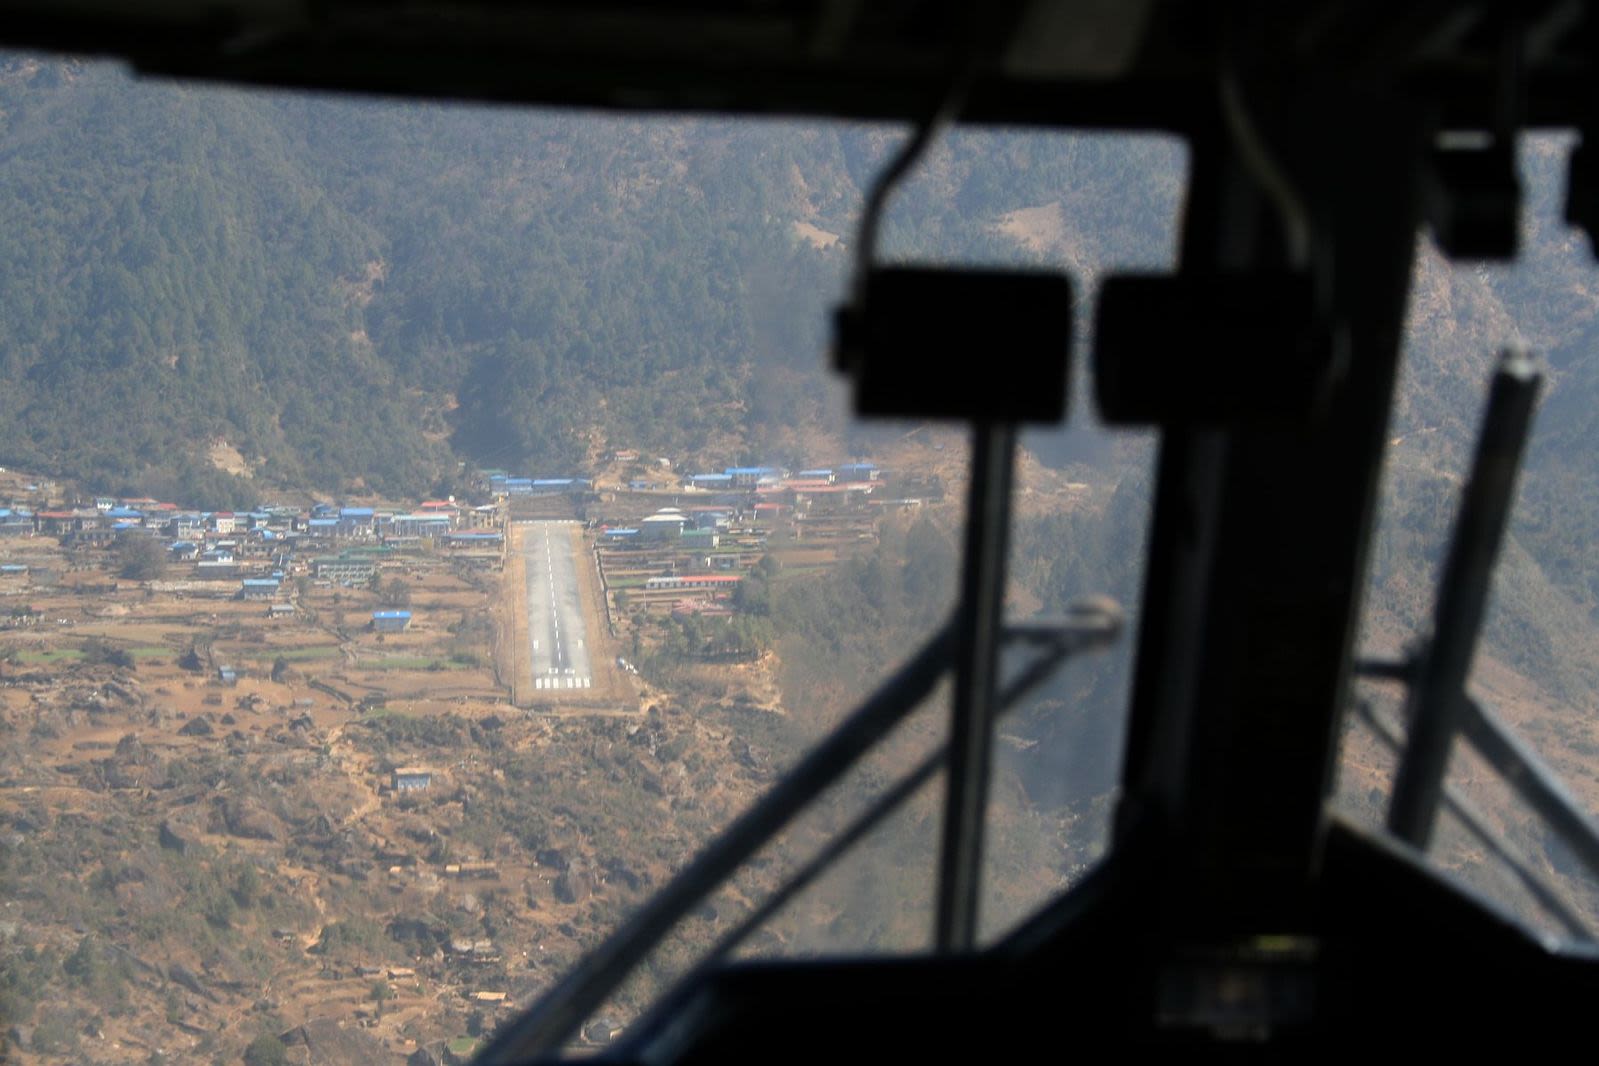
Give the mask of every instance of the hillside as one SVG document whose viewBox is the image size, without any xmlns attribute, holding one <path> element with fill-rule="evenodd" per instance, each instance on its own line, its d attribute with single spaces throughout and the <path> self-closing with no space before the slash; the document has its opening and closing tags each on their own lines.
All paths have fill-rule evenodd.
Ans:
<svg viewBox="0 0 1599 1066">
<path fill-rule="evenodd" d="M 826 310 L 838 292 L 862 188 L 898 135 L 887 128 L 707 120 L 651 122 L 595 116 L 340 100 L 139 83 L 110 67 L 14 58 L 0 62 L 0 223 L 0 376 L 13 385 L 0 400 L 0 462 L 76 478 L 95 488 L 209 497 L 241 473 L 259 487 L 420 493 L 452 482 L 458 461 L 570 472 L 602 441 L 713 461 L 785 461 L 801 452 L 795 432 L 844 428 L 822 372 Z M 1149 203 L 1172 205 L 1176 174 L 1099 140 L 990 135 L 956 140 L 897 201 L 885 235 L 887 250 L 993 259 L 1150 257 Z M 1062 212 L 1096 218 L 1092 243 L 1061 226 Z M 231 484 L 243 503 L 252 484 Z"/>
</svg>

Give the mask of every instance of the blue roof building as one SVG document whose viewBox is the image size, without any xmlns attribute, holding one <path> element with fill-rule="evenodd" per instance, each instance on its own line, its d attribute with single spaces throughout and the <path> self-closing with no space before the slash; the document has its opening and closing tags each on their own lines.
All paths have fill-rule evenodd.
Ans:
<svg viewBox="0 0 1599 1066">
<path fill-rule="evenodd" d="M 731 479 L 733 484 L 740 487 L 753 486 L 766 479 L 773 479 L 782 477 L 784 473 L 780 468 L 762 466 L 760 467 L 728 467 L 725 472 Z"/>
<path fill-rule="evenodd" d="M 378 632 L 400 632 L 405 630 L 411 622 L 411 612 L 406 610 L 377 610 L 372 613 L 372 628 Z"/>
<path fill-rule="evenodd" d="M 837 471 L 838 481 L 851 482 L 875 480 L 880 476 L 880 468 L 873 463 L 853 463 L 840 465 Z"/>
<path fill-rule="evenodd" d="M 269 600 L 275 598 L 280 590 L 280 581 L 276 578 L 248 578 L 242 580 L 239 598 L 246 600 Z"/>
<path fill-rule="evenodd" d="M 395 514 L 387 525 L 386 534 L 397 537 L 410 536 L 438 536 L 448 531 L 453 523 L 449 514 L 421 513 L 423 514 Z"/>
<path fill-rule="evenodd" d="M 375 522 L 375 510 L 369 507 L 343 507 L 339 512 L 337 529 L 339 534 L 348 536 L 368 533 L 373 529 Z"/>
<path fill-rule="evenodd" d="M 474 530 L 470 531 L 453 532 L 445 534 L 443 539 L 447 545 L 455 547 L 482 546 L 500 544 L 503 540 L 503 534 L 496 531 Z"/>
</svg>

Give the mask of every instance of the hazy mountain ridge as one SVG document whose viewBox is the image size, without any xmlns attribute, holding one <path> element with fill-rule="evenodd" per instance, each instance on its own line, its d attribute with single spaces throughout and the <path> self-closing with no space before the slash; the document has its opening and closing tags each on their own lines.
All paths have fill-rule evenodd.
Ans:
<svg viewBox="0 0 1599 1066">
<path fill-rule="evenodd" d="M 16 384 L 0 402 L 0 460 L 114 489 L 249 493 L 218 476 L 203 457 L 217 439 L 239 448 L 261 485 L 425 492 L 453 474 L 458 456 L 484 464 L 573 469 L 601 436 L 646 449 L 784 460 L 794 426 L 842 429 L 837 392 L 824 385 L 825 313 L 840 291 L 863 188 L 901 133 L 885 127 L 718 120 L 662 120 L 274 95 L 136 82 L 111 67 L 10 59 L 0 77 L 0 263 L 0 373 Z M 886 254 L 1017 261 L 1104 256 L 1081 235 L 1023 239 L 1001 227 L 1012 211 L 1066 203 L 1091 213 L 1113 256 L 1150 246 L 1146 201 L 1169 193 L 1174 176 L 1100 140 L 982 133 L 954 138 L 894 200 L 884 230 Z"/>
</svg>

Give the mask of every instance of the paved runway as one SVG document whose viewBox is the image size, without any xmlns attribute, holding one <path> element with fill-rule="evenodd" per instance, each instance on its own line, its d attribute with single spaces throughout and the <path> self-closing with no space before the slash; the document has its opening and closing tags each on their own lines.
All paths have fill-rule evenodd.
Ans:
<svg viewBox="0 0 1599 1066">
<path fill-rule="evenodd" d="M 568 522 L 531 522 L 522 541 L 527 587 L 530 649 L 534 689 L 585 689 L 591 687 L 592 675 L 579 596 L 578 569 Z"/>
</svg>

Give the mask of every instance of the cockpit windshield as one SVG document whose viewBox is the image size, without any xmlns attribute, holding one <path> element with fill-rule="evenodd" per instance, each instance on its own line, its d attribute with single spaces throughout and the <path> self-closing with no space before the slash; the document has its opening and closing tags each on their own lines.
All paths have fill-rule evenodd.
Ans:
<svg viewBox="0 0 1599 1066">
<path fill-rule="evenodd" d="M 1498 346 L 1520 344 L 1543 358 L 1546 377 L 1515 491 L 1467 693 L 1560 782 L 1587 818 L 1599 807 L 1591 788 L 1593 752 L 1595 601 L 1591 450 L 1594 426 L 1585 397 L 1594 374 L 1591 344 L 1594 269 L 1589 244 L 1562 216 L 1566 167 L 1575 139 L 1554 133 L 1523 138 L 1517 157 L 1525 199 L 1520 255 L 1513 263 L 1488 267 L 1451 264 L 1424 238 L 1412 283 L 1403 374 L 1387 447 L 1384 484 L 1360 649 L 1367 660 L 1395 662 L 1413 655 L 1436 625 L 1432 612 L 1481 427 L 1485 389 Z M 1441 868 L 1549 937 L 1590 942 L 1599 916 L 1596 873 L 1546 812 L 1507 782 L 1504 769 L 1464 742 L 1451 755 L 1431 858 Z M 1365 824 L 1383 826 L 1399 760 L 1392 742 L 1404 733 L 1404 687 L 1370 679 L 1355 690 L 1364 712 L 1348 718 L 1339 783 L 1338 807 Z"/>
<path fill-rule="evenodd" d="M 936 140 L 885 202 L 879 262 L 1066 274 L 1076 306 L 1068 419 L 1017 435 L 1008 492 L 982 503 L 988 425 L 858 417 L 834 362 L 833 310 L 849 300 L 864 205 L 911 132 L 888 123 L 614 115 L 315 95 L 144 81 L 107 62 L 0 54 L 0 858 L 0 1009 L 5 1055 L 27 1062 L 447 1062 L 467 1060 L 553 989 L 574 989 L 566 1051 L 602 1050 L 686 977 L 728 960 L 929 953 L 945 944 L 951 786 L 963 688 L 958 604 L 981 551 L 997 551 L 993 757 L 981 801 L 974 946 L 990 946 L 1084 879 L 1111 851 L 1144 603 L 1158 433 L 1101 425 L 1093 399 L 1094 304 L 1109 274 L 1175 272 L 1189 186 L 1189 146 L 1176 136 L 965 128 Z M 1545 360 L 1544 393 L 1469 690 L 1562 777 L 1577 815 L 1595 810 L 1592 714 L 1599 566 L 1593 555 L 1592 263 L 1554 205 L 1569 140 L 1530 139 L 1520 154 L 1529 199 L 1524 260 L 1504 271 L 1451 266 L 1424 246 L 1412 284 L 1401 402 L 1393 415 L 1360 654 L 1368 670 L 1344 736 L 1336 806 L 1349 817 L 1383 825 L 1404 740 L 1406 659 L 1427 630 L 1497 346 L 1522 341 Z M 1432 859 L 1539 930 L 1581 941 L 1599 922 L 1587 855 L 1519 806 L 1495 757 L 1456 753 Z M 889 391 L 939 379 L 1000 396 L 1025 359 L 999 346 L 910 363 Z M 794 813 L 740 836 L 775 797 Z"/>
<path fill-rule="evenodd" d="M 266 1061 L 302 1043 L 316 1059 L 465 1053 L 589 951 L 948 621 L 956 601 L 968 476 L 969 435 L 958 423 L 859 421 L 827 363 L 827 311 L 843 294 L 865 188 L 905 134 L 899 126 L 708 119 L 654 121 L 200 88 L 137 80 L 110 64 L 9 55 L 0 67 L 0 214 L 5 218 L 0 433 L 0 676 L 7 744 L 3 1014 L 16 1054 L 41 1061 Z M 891 200 L 880 243 L 885 260 L 1068 269 L 1086 286 L 1108 269 L 1170 269 L 1185 176 L 1176 140 L 993 131 L 949 137 Z M 1130 641 L 1031 690 L 1001 726 L 981 914 L 988 941 L 1072 882 L 1103 852 L 1127 695 Z M 1066 429 L 1025 434 L 1019 451 L 1005 616 L 1015 622 L 1056 617 L 1094 592 L 1137 604 L 1152 439 L 1098 429 L 1082 394 Z M 737 940 L 743 955 L 926 951 L 931 941 L 941 775 L 937 773 L 838 867 Z M 829 837 L 944 741 L 947 684 L 870 759 L 700 907 L 578 1038 L 600 1045 L 756 910 Z M 1005 374 L 1006 352 L 973 352 L 956 374 Z"/>
</svg>

